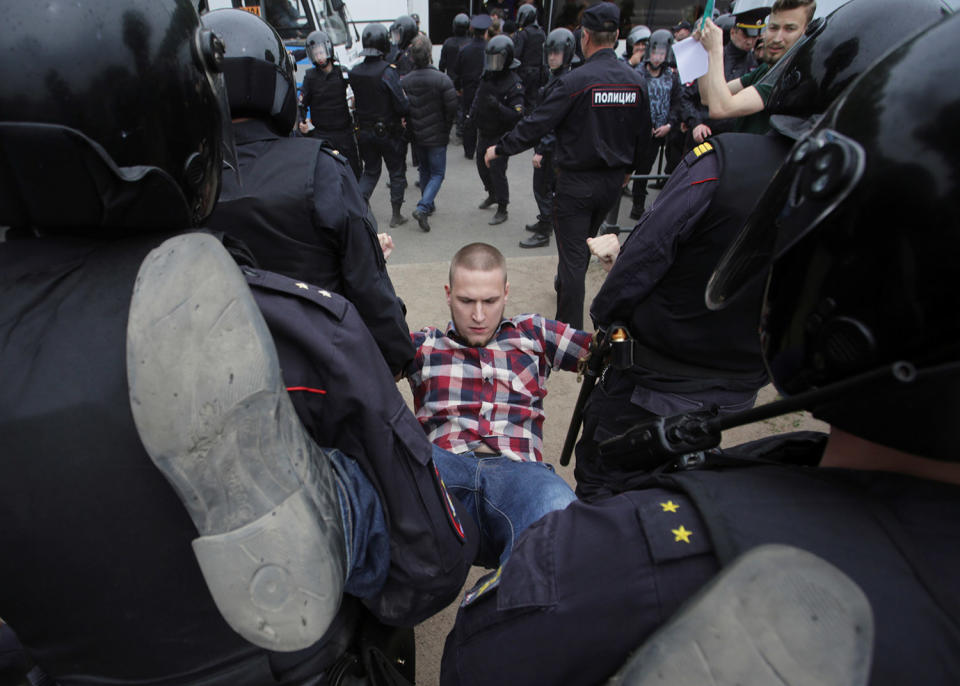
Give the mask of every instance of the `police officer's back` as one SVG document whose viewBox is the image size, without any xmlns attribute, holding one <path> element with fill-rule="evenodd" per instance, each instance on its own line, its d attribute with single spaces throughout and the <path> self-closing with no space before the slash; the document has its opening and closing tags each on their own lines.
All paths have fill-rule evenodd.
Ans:
<svg viewBox="0 0 960 686">
<path fill-rule="evenodd" d="M 457 56 L 461 48 L 468 43 L 470 39 L 467 35 L 470 21 L 468 16 L 463 13 L 459 13 L 454 18 L 452 27 L 453 29 L 453 34 L 445 40 L 442 46 L 438 65 L 438 69 L 450 76 L 452 80 L 456 81 L 455 65 Z"/>
<path fill-rule="evenodd" d="M 414 64 L 409 52 L 410 43 L 418 33 L 417 22 L 409 15 L 401 15 L 391 24 L 390 31 L 391 50 L 386 57 L 387 61 L 394 65 L 401 77 L 413 70 Z"/>
<path fill-rule="evenodd" d="M 296 106 L 291 69 L 278 72 L 270 62 L 248 57 L 254 44 L 258 55 L 281 49 L 283 44 L 267 24 L 250 13 L 237 10 L 218 10 L 205 15 L 206 24 L 224 34 L 228 47 L 225 67 L 233 117 L 245 119 L 235 123 L 240 165 L 239 181 L 229 175 L 225 180 L 220 200 L 207 225 L 243 239 L 263 267 L 342 294 L 355 304 L 380 346 L 391 370 L 398 373 L 413 356 L 402 308 L 390 282 L 367 207 L 345 158 L 320 141 L 286 137 L 294 125 Z M 276 92 L 286 92 L 277 108 Z M 266 83 L 261 89 L 250 84 Z"/>
<path fill-rule="evenodd" d="M 460 49 L 455 62 L 454 73 L 454 85 L 461 94 L 462 107 L 465 113 L 472 105 L 483 71 L 485 58 L 484 54 L 486 42 L 485 35 L 486 30 L 492 24 L 489 15 L 480 14 L 473 17 L 470 22 L 471 40 Z M 465 156 L 469 159 L 473 159 L 476 146 L 476 126 L 468 120 L 464 125 L 463 142 Z"/>
<path fill-rule="evenodd" d="M 525 111 L 530 111 L 537 103 L 538 89 L 542 86 L 544 69 L 543 60 L 543 48 L 546 36 L 543 30 L 537 23 L 537 15 L 536 8 L 531 5 L 523 5 L 517 9 L 517 23 L 519 28 L 513 38 L 515 44 L 516 56 L 520 63 L 518 70 L 525 89 Z"/>
</svg>

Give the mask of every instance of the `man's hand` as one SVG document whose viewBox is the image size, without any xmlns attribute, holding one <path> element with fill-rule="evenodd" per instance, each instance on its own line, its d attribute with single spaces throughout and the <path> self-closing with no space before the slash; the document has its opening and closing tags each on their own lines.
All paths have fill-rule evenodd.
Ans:
<svg viewBox="0 0 960 686">
<path fill-rule="evenodd" d="M 723 31 L 709 18 L 707 18 L 703 30 L 699 29 L 694 33 L 694 37 L 699 40 L 708 53 L 722 53 L 723 47 Z"/>
<path fill-rule="evenodd" d="M 591 254 L 597 257 L 605 271 L 609 272 L 617 258 L 620 250 L 620 244 L 618 235 L 614 234 L 606 234 L 593 238 L 587 238 L 586 241 Z"/>
<path fill-rule="evenodd" d="M 386 261 L 392 253 L 394 246 L 393 238 L 388 233 L 378 233 L 377 235 L 381 249 L 383 253 L 384 259 Z"/>
<path fill-rule="evenodd" d="M 705 124 L 699 124 L 693 129 L 692 136 L 697 143 L 702 143 L 707 138 L 712 135 L 712 130 Z"/>
<path fill-rule="evenodd" d="M 489 146 L 486 150 L 484 157 L 484 162 L 487 167 L 489 167 L 492 161 L 500 156 L 496 155 L 495 148 L 497 146 Z"/>
<path fill-rule="evenodd" d="M 299 129 L 301 133 L 306 134 L 310 132 L 314 128 L 310 119 L 306 119 L 306 120 L 299 122 Z"/>
<path fill-rule="evenodd" d="M 653 130 L 653 138 L 661 138 L 667 135 L 671 129 L 671 124 L 668 123 L 654 129 Z"/>
<path fill-rule="evenodd" d="M 625 176 L 624 180 L 621 186 L 622 188 L 627 186 L 631 179 L 632 173 L 633 172 L 627 172 Z"/>
<path fill-rule="evenodd" d="M 532 163 L 533 167 L 538 169 L 542 167 L 541 166 L 543 157 L 540 153 L 535 153 L 532 159 Z"/>
</svg>

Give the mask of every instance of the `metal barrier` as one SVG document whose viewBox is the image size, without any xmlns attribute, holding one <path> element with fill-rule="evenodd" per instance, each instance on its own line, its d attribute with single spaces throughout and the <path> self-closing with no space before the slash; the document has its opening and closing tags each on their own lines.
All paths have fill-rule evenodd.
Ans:
<svg viewBox="0 0 960 686">
<path fill-rule="evenodd" d="M 608 213 L 598 230 L 598 235 L 611 234 L 629 233 L 633 230 L 633 226 L 626 227 L 622 227 L 618 224 L 620 208 L 623 195 L 624 194 L 620 193 L 611 209 Z M 630 181 L 637 180 L 660 181 L 669 179 L 670 175 L 663 173 L 663 169 L 665 160 L 665 145 L 661 145 L 659 150 L 657 164 L 657 174 L 634 174 L 630 176 Z"/>
</svg>

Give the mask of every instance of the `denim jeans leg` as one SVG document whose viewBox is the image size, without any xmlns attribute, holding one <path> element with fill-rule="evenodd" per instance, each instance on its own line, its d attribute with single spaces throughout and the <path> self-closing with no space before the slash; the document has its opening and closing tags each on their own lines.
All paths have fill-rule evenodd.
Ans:
<svg viewBox="0 0 960 686">
<path fill-rule="evenodd" d="M 539 462 L 520 462 L 504 457 L 480 458 L 479 484 L 482 495 L 484 533 L 496 546 L 500 566 L 506 562 L 518 537 L 529 526 L 550 512 L 564 508 L 576 499 L 574 492 L 560 476 L 555 473 L 550 465 Z"/>
<path fill-rule="evenodd" d="M 434 209 L 434 201 L 439 191 L 445 176 L 446 158 L 446 147 L 422 148 L 421 160 L 428 159 L 429 176 L 425 185 L 421 179 L 421 188 L 423 193 L 421 204 L 431 213 Z"/>
<path fill-rule="evenodd" d="M 348 563 L 344 592 L 360 598 L 370 597 L 379 592 L 386 580 L 390 559 L 390 543 L 382 508 L 377 491 L 355 461 L 338 450 L 328 450 L 327 454 L 335 473 L 344 526 Z"/>
</svg>

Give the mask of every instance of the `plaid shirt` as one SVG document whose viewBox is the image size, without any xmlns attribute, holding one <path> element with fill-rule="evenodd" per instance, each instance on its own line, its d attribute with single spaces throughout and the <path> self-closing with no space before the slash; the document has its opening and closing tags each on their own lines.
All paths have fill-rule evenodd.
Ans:
<svg viewBox="0 0 960 686">
<path fill-rule="evenodd" d="M 449 451 L 459 453 L 485 446 L 517 461 L 542 460 L 543 399 L 547 393 L 545 383 L 551 369 L 576 370 L 577 361 L 587 353 L 592 335 L 560 322 L 529 314 L 502 320 L 493 339 L 484 347 L 472 347 L 461 343 L 451 321 L 445 332 L 431 326 L 411 334 L 417 352 L 415 360 L 417 371 L 409 376 L 417 418 L 433 443 Z"/>
</svg>

